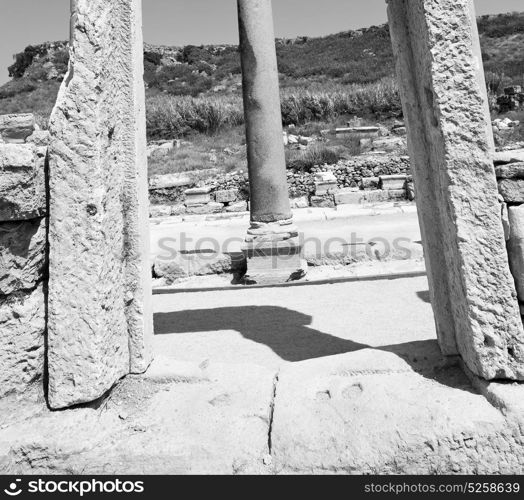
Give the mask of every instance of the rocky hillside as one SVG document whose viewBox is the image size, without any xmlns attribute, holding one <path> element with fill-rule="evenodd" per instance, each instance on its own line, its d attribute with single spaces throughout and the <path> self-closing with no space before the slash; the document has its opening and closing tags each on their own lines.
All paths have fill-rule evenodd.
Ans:
<svg viewBox="0 0 524 500">
<path fill-rule="evenodd" d="M 277 40 L 277 50 L 283 87 L 300 87 L 305 88 L 330 81 L 343 84 L 375 82 L 394 73 L 393 60 L 387 24 L 318 38 L 304 37 Z M 145 80 L 149 95 L 159 93 L 196 96 L 209 93 L 237 93 L 240 83 L 240 62 L 236 46 L 199 46 L 171 47 L 146 45 L 144 50 L 145 68 Z M 50 112 L 58 87 L 67 69 L 68 55 L 66 42 L 55 42 L 29 47 L 15 56 L 15 60 L 9 71 L 12 80 L 0 88 L 0 113 L 20 111 L 35 111 L 45 116 Z M 488 82 L 495 92 L 509 82 L 517 83 L 524 79 L 524 12 L 479 17 L 479 27 Z"/>
</svg>

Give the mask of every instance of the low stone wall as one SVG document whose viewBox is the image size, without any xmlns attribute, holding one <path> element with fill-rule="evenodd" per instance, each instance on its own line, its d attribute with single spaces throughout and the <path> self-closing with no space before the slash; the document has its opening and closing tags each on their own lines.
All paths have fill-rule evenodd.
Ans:
<svg viewBox="0 0 524 500">
<path fill-rule="evenodd" d="M 515 280 L 521 312 L 524 316 L 524 149 L 497 153 L 495 157 L 496 172 L 502 204 L 503 221 L 511 270 Z"/>
<path fill-rule="evenodd" d="M 22 392 L 32 382 L 42 377 L 44 364 L 44 337 L 46 325 L 45 296 L 46 226 L 46 193 L 45 184 L 47 148 L 42 142 L 45 135 L 35 129 L 34 117 L 30 115 L 0 115 L 0 351 L 0 397 L 13 392 Z"/>
<path fill-rule="evenodd" d="M 333 206 L 352 203 L 359 204 L 410 199 L 414 199 L 414 190 L 410 173 L 409 157 L 392 154 L 371 154 L 340 161 L 335 165 L 327 165 L 316 167 L 307 172 L 289 169 L 287 175 L 289 194 L 293 208 L 318 207 Z M 164 217 L 172 215 L 199 214 L 227 212 L 240 212 L 248 210 L 249 194 L 249 185 L 247 173 L 221 174 L 215 171 L 208 180 L 202 181 L 188 173 L 160 176 L 150 179 L 151 217 Z"/>
</svg>

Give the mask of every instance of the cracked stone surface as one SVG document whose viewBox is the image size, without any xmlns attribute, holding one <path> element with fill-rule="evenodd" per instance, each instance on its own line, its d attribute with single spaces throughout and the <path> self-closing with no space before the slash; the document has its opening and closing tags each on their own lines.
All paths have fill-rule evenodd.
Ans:
<svg viewBox="0 0 524 500">
<path fill-rule="evenodd" d="M 157 323 L 156 359 L 144 377 L 130 376 L 117 385 L 109 397 L 82 408 L 50 413 L 38 392 L 0 399 L 0 473 L 83 473 L 87 474 L 196 473 L 240 474 L 335 473 L 524 473 L 523 385 L 488 383 L 471 374 L 469 380 L 458 366 L 456 357 L 446 361 L 439 351 L 424 278 L 231 292 L 188 293 L 154 297 L 156 314 L 170 314 Z M 199 326 L 214 325 L 209 331 L 186 330 L 191 323 L 177 323 L 175 314 L 192 302 L 201 319 Z M 327 303 L 346 312 L 346 320 L 330 313 Z M 233 301 L 240 306 L 220 315 L 220 307 Z M 277 315 L 272 307 L 285 303 L 289 308 Z M 193 340 L 193 351 L 184 353 L 183 345 Z M 380 304 L 373 302 L 379 290 L 382 298 Z"/>
<path fill-rule="evenodd" d="M 49 254 L 50 279 L 49 294 L 49 394 L 52 407 L 61 408 L 98 398 L 125 374 L 143 372 L 150 363 L 152 328 L 151 303 L 151 274 L 148 259 L 148 210 L 143 73 L 143 51 L 140 2 L 136 0 L 76 0 L 73 4 L 70 69 L 63 83 L 51 118 Z"/>
</svg>

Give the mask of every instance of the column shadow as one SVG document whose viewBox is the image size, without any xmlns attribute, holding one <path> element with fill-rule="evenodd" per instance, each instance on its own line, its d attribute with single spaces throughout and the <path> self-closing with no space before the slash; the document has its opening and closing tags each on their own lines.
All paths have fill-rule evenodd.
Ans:
<svg viewBox="0 0 524 500">
<path fill-rule="evenodd" d="M 410 342 L 377 347 L 347 339 L 343 339 L 320 331 L 311 327 L 313 317 L 300 312 L 277 306 L 241 306 L 159 313 L 154 315 L 155 335 L 166 335 L 233 330 L 238 331 L 244 338 L 267 346 L 284 361 L 296 362 L 370 349 L 394 353 L 408 363 L 414 371 L 426 377 L 452 387 L 470 390 L 469 384 L 462 373 L 451 373 L 449 369 L 442 369 L 444 358 L 441 354 L 436 339 Z"/>
</svg>

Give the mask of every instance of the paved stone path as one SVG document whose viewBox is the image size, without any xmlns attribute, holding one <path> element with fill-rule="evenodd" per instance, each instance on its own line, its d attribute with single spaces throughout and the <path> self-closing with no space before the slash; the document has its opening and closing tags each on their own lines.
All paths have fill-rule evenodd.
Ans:
<svg viewBox="0 0 524 500">
<path fill-rule="evenodd" d="M 522 473 L 524 469 L 522 426 L 522 386 L 503 384 L 480 387 L 501 411 L 495 408 L 472 385 L 459 366 L 443 358 L 437 346 L 426 277 L 324 285 L 168 294 L 154 296 L 156 359 L 145 377 L 128 376 L 105 398 L 92 405 L 62 412 L 50 412 L 36 387 L 33 399 L 10 397 L 0 400 L 0 472 L 13 474 L 30 473 L 140 474 L 211 473 L 219 474 L 338 473 Z"/>
</svg>

